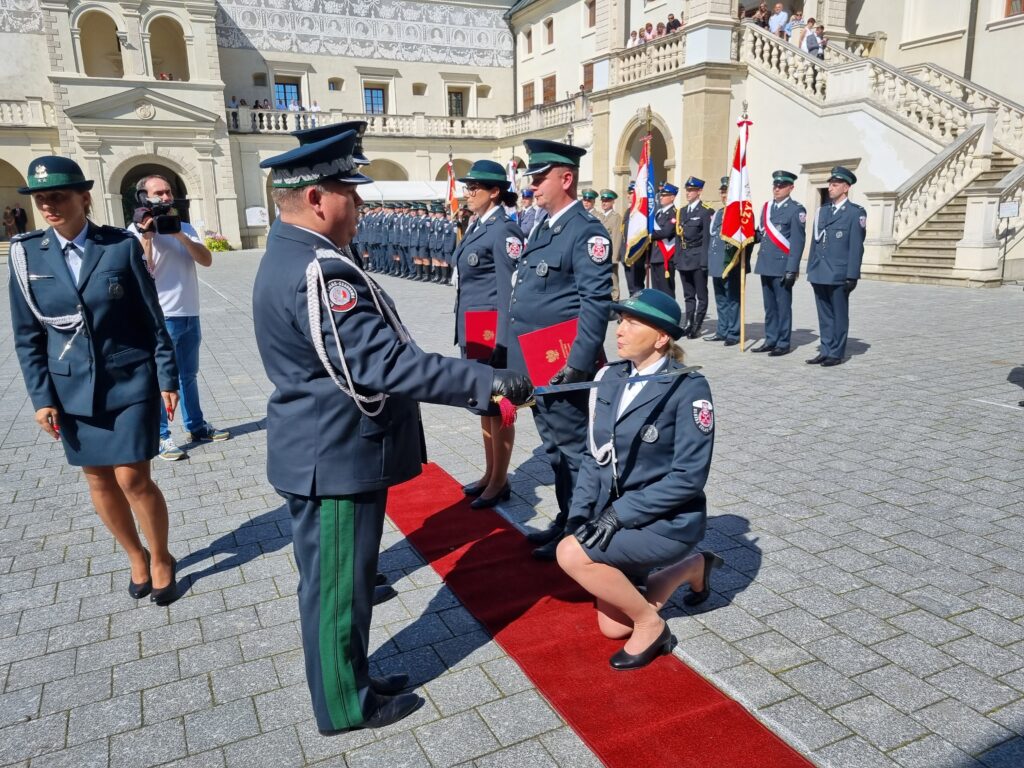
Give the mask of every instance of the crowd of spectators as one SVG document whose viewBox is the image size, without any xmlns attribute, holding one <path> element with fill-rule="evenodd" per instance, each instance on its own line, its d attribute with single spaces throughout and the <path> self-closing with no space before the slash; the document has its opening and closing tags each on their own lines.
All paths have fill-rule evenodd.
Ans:
<svg viewBox="0 0 1024 768">
<path fill-rule="evenodd" d="M 673 13 L 669 13 L 665 22 L 647 22 L 645 26 L 631 32 L 625 47 L 630 48 L 645 44 L 654 40 L 677 33 L 683 28 L 682 14 L 677 18 Z"/>
<path fill-rule="evenodd" d="M 813 17 L 804 20 L 802 11 L 796 11 L 790 15 L 785 9 L 783 3 L 775 3 L 770 11 L 766 2 L 761 2 L 756 9 L 748 10 L 740 9 L 741 18 L 748 18 L 771 33 L 819 59 L 824 59 L 827 40 L 824 35 L 824 26 L 817 23 Z"/>
</svg>

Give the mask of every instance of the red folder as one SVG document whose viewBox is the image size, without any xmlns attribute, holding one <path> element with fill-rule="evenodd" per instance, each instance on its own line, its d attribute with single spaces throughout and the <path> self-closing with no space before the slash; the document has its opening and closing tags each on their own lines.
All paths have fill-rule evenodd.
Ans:
<svg viewBox="0 0 1024 768">
<path fill-rule="evenodd" d="M 467 311 L 465 317 L 466 358 L 485 361 L 489 359 L 496 345 L 497 317 L 497 310 Z"/>
<path fill-rule="evenodd" d="M 569 354 L 577 333 L 577 319 L 572 319 L 545 328 L 519 335 L 519 340 L 529 375 L 534 386 L 547 385 L 552 377 L 567 364 Z"/>
</svg>

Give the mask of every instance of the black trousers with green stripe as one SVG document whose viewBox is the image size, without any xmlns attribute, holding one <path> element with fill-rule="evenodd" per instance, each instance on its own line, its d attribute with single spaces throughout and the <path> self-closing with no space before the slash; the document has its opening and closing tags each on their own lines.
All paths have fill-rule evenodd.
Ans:
<svg viewBox="0 0 1024 768">
<path fill-rule="evenodd" d="M 388 492 L 383 490 L 336 498 L 303 497 L 283 494 L 291 513 L 294 553 L 300 576 L 298 595 L 306 673 L 316 722 L 320 730 L 334 730 L 348 728 L 362 723 L 377 707 L 377 700 L 370 686 L 368 660 L 368 640 L 378 556 Z"/>
</svg>

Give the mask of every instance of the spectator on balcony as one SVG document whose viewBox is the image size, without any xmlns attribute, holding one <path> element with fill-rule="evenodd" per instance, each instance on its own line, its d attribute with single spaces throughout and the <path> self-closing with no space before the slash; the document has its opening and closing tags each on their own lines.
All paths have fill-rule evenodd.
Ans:
<svg viewBox="0 0 1024 768">
<path fill-rule="evenodd" d="M 785 26 L 789 17 L 785 11 L 782 3 L 775 3 L 772 13 L 768 20 L 768 29 L 774 35 L 785 38 Z"/>
<path fill-rule="evenodd" d="M 246 100 L 244 98 L 239 101 L 238 106 L 243 107 L 247 107 L 249 106 Z"/>
<path fill-rule="evenodd" d="M 638 37 L 638 32 L 634 30 L 630 32 L 630 36 L 626 44 L 626 49 L 631 48 L 639 45 L 641 41 Z"/>
<path fill-rule="evenodd" d="M 656 35 L 653 23 L 647 22 L 644 28 L 643 35 L 643 39 L 645 43 L 651 41 L 655 39 Z"/>
<path fill-rule="evenodd" d="M 798 11 L 793 13 L 791 18 L 784 28 L 788 41 L 794 46 L 799 47 L 806 32 L 806 24 L 802 17 L 802 12 Z"/>
<path fill-rule="evenodd" d="M 814 28 L 813 40 L 807 39 L 807 52 L 819 59 L 824 60 L 825 56 L 825 49 L 827 44 L 827 40 L 824 36 L 824 26 L 819 24 Z M 812 38 L 809 33 L 807 38 Z"/>
<path fill-rule="evenodd" d="M 322 111 L 321 107 L 315 99 L 309 108 L 308 112 L 314 113 L 318 113 Z M 318 118 L 316 114 L 313 114 L 310 119 L 310 123 L 311 127 L 317 127 L 318 123 Z"/>
<path fill-rule="evenodd" d="M 808 53 L 808 39 L 814 32 L 816 24 L 814 17 L 809 17 L 805 27 L 805 32 L 799 44 L 800 49 Z"/>
<path fill-rule="evenodd" d="M 258 107 L 262 109 L 268 110 L 272 108 L 269 98 L 264 98 L 262 102 Z"/>
<path fill-rule="evenodd" d="M 666 36 L 666 26 L 664 22 L 659 22 L 657 25 L 654 37 L 657 39 Z"/>
<path fill-rule="evenodd" d="M 239 103 L 236 96 L 233 95 L 230 100 L 228 105 L 230 109 L 236 109 L 239 105 Z"/>
<path fill-rule="evenodd" d="M 666 29 L 666 33 L 670 34 L 675 32 L 682 28 L 682 23 L 681 19 L 676 19 L 673 13 L 669 13 L 667 23 L 665 27 Z"/>
<path fill-rule="evenodd" d="M 301 111 L 301 107 L 296 99 L 292 99 L 288 106 L 288 111 L 296 112 Z"/>
</svg>

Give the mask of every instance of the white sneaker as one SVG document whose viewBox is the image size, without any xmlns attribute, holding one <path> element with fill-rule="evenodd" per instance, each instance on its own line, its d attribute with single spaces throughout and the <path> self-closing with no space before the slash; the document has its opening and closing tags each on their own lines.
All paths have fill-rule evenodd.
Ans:
<svg viewBox="0 0 1024 768">
<path fill-rule="evenodd" d="M 168 461 L 176 461 L 186 458 L 186 453 L 175 444 L 172 437 L 160 441 L 160 449 L 158 454 L 161 459 Z"/>
</svg>

